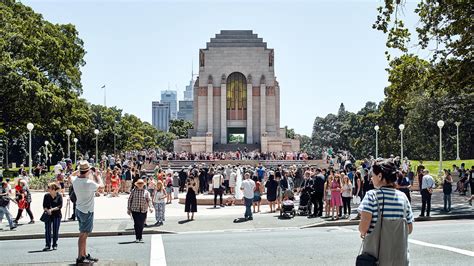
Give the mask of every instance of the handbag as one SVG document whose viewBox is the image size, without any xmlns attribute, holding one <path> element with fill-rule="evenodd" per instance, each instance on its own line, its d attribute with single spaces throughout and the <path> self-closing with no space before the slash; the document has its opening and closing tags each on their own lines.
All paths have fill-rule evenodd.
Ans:
<svg viewBox="0 0 474 266">
<path fill-rule="evenodd" d="M 380 221 L 380 231 L 378 240 L 377 257 L 374 256 L 366 252 L 361 253 L 363 241 L 362 241 L 360 252 L 359 250 L 359 254 L 356 259 L 356 266 L 374 266 L 379 265 L 379 261 L 378 260 L 380 248 L 380 243 L 383 221 L 384 203 L 384 199 L 383 190 L 380 191 L 382 191 L 383 201 L 382 212 L 380 216 L 379 215 Z M 378 197 L 377 199 L 377 203 L 378 213 L 380 213 L 380 207 L 378 203 Z"/>
<path fill-rule="evenodd" d="M 41 221 L 45 223 L 50 221 L 50 214 L 49 216 L 47 212 L 43 212 L 43 213 L 40 218 L 40 222 Z"/>
</svg>

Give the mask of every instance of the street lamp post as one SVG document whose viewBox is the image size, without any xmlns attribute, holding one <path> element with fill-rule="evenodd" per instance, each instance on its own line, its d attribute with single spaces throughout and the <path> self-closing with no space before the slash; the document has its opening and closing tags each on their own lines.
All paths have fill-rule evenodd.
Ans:
<svg viewBox="0 0 474 266">
<path fill-rule="evenodd" d="M 119 121 L 115 121 L 114 128 L 114 157 L 116 153 L 116 126 L 118 122 Z"/>
<path fill-rule="evenodd" d="M 404 124 L 400 124 L 399 127 L 401 135 L 401 159 L 400 157 L 401 161 L 403 161 L 403 157 L 404 159 L 403 154 L 403 131 L 405 128 Z"/>
<path fill-rule="evenodd" d="M 98 137 L 99 131 L 100 130 L 96 129 L 95 128 L 94 133 L 96 136 L 96 153 L 95 157 L 96 157 L 95 163 L 97 166 L 98 160 Z"/>
<path fill-rule="evenodd" d="M 70 160 L 70 140 L 71 130 L 67 129 L 66 132 L 68 143 L 68 157 Z"/>
<path fill-rule="evenodd" d="M 48 159 L 48 149 L 49 141 L 46 140 L 44 143 L 45 145 L 45 153 L 46 163 Z"/>
<path fill-rule="evenodd" d="M 78 139 L 76 138 L 73 139 L 74 145 L 74 149 L 75 147 L 74 154 L 74 163 L 77 164 L 77 145 Z"/>
<path fill-rule="evenodd" d="M 374 157 L 378 158 L 378 133 L 379 129 L 380 129 L 378 125 L 377 124 L 374 128 L 374 129 L 376 132 L 376 156 Z"/>
<path fill-rule="evenodd" d="M 27 128 L 29 132 L 29 173 L 31 176 L 32 172 L 32 157 L 31 152 L 32 154 L 31 141 L 31 133 L 34 127 L 35 126 L 31 123 L 28 123 L 27 126 Z"/>
<path fill-rule="evenodd" d="M 456 160 L 460 160 L 459 149 L 459 127 L 461 123 L 462 122 L 455 122 L 456 127 L 457 131 L 457 153 Z"/>
<path fill-rule="evenodd" d="M 440 134 L 439 135 L 439 174 L 443 173 L 442 172 L 442 129 L 444 125 L 444 121 L 440 120 L 437 122 L 437 126 L 438 124 Z"/>
<path fill-rule="evenodd" d="M 38 163 L 41 164 L 42 163 L 41 156 L 41 152 L 38 152 Z"/>
<path fill-rule="evenodd" d="M 51 161 L 52 155 L 53 154 L 49 153 L 49 162 L 51 165 Z M 48 170 L 49 172 L 49 168 L 48 166 Z"/>
</svg>

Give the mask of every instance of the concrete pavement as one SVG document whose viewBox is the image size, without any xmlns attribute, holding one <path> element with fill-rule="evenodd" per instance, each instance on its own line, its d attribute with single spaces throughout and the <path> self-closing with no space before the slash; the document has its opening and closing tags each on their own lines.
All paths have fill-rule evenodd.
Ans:
<svg viewBox="0 0 474 266">
<path fill-rule="evenodd" d="M 88 239 L 88 252 L 100 259 L 98 265 L 230 265 L 353 265 L 360 248 L 361 240 L 356 226 L 315 228 L 307 229 L 259 229 L 243 231 L 239 230 L 202 232 L 193 232 L 163 235 L 145 235 L 143 244 L 132 243 L 134 236 L 96 237 Z M 412 265 L 452 265 L 461 266 L 474 264 L 474 220 L 455 220 L 453 221 L 432 221 L 416 224 L 413 233 L 409 237 L 410 261 Z M 69 265 L 74 262 L 77 251 L 77 240 L 71 238 L 59 239 L 57 251 L 40 252 L 44 245 L 44 239 L 30 240 L 0 241 L 0 250 L 8 256 L 1 256 L 0 264 L 17 265 Z"/>
</svg>

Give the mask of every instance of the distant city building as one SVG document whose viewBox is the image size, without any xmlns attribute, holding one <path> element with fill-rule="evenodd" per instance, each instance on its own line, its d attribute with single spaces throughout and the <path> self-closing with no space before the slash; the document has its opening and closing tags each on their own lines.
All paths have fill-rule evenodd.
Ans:
<svg viewBox="0 0 474 266">
<path fill-rule="evenodd" d="M 192 77 L 188 86 L 187 85 L 185 91 L 183 92 L 184 96 L 184 101 L 193 101 L 193 80 Z"/>
<path fill-rule="evenodd" d="M 193 109 L 194 111 L 193 101 L 191 100 L 186 100 L 182 101 L 179 101 L 179 106 L 178 119 L 182 119 L 188 121 L 193 121 L 194 114 Z"/>
<path fill-rule="evenodd" d="M 161 103 L 169 103 L 170 109 L 170 119 L 172 120 L 177 119 L 177 92 L 175 91 L 169 90 L 165 90 L 161 92 Z"/>
<path fill-rule="evenodd" d="M 165 131 L 167 132 L 169 128 L 170 116 L 170 104 L 167 102 L 161 103 L 158 101 L 153 101 L 152 104 L 152 125 L 156 128 L 160 130 Z"/>
</svg>

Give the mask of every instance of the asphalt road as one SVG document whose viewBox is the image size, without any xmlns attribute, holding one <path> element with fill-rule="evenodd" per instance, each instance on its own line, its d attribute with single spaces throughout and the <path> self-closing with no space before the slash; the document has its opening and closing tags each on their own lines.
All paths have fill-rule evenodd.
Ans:
<svg viewBox="0 0 474 266">
<path fill-rule="evenodd" d="M 330 227 L 306 229 L 282 228 L 270 229 L 234 230 L 211 232 L 190 232 L 168 235 L 145 235 L 145 244 L 126 243 L 134 239 L 134 236 L 106 237 L 90 238 L 88 245 L 90 253 L 100 258 L 98 265 L 251 265 L 353 265 L 361 243 L 356 225 L 345 227 Z M 420 223 L 415 225 L 414 233 L 410 237 L 410 257 L 411 265 L 474 265 L 474 220 L 453 220 Z M 1 257 L 0 264 L 8 264 L 67 265 L 74 262 L 77 250 L 77 239 L 60 239 L 58 251 L 38 252 L 44 245 L 42 240 L 17 240 L 0 242 Z"/>
</svg>

